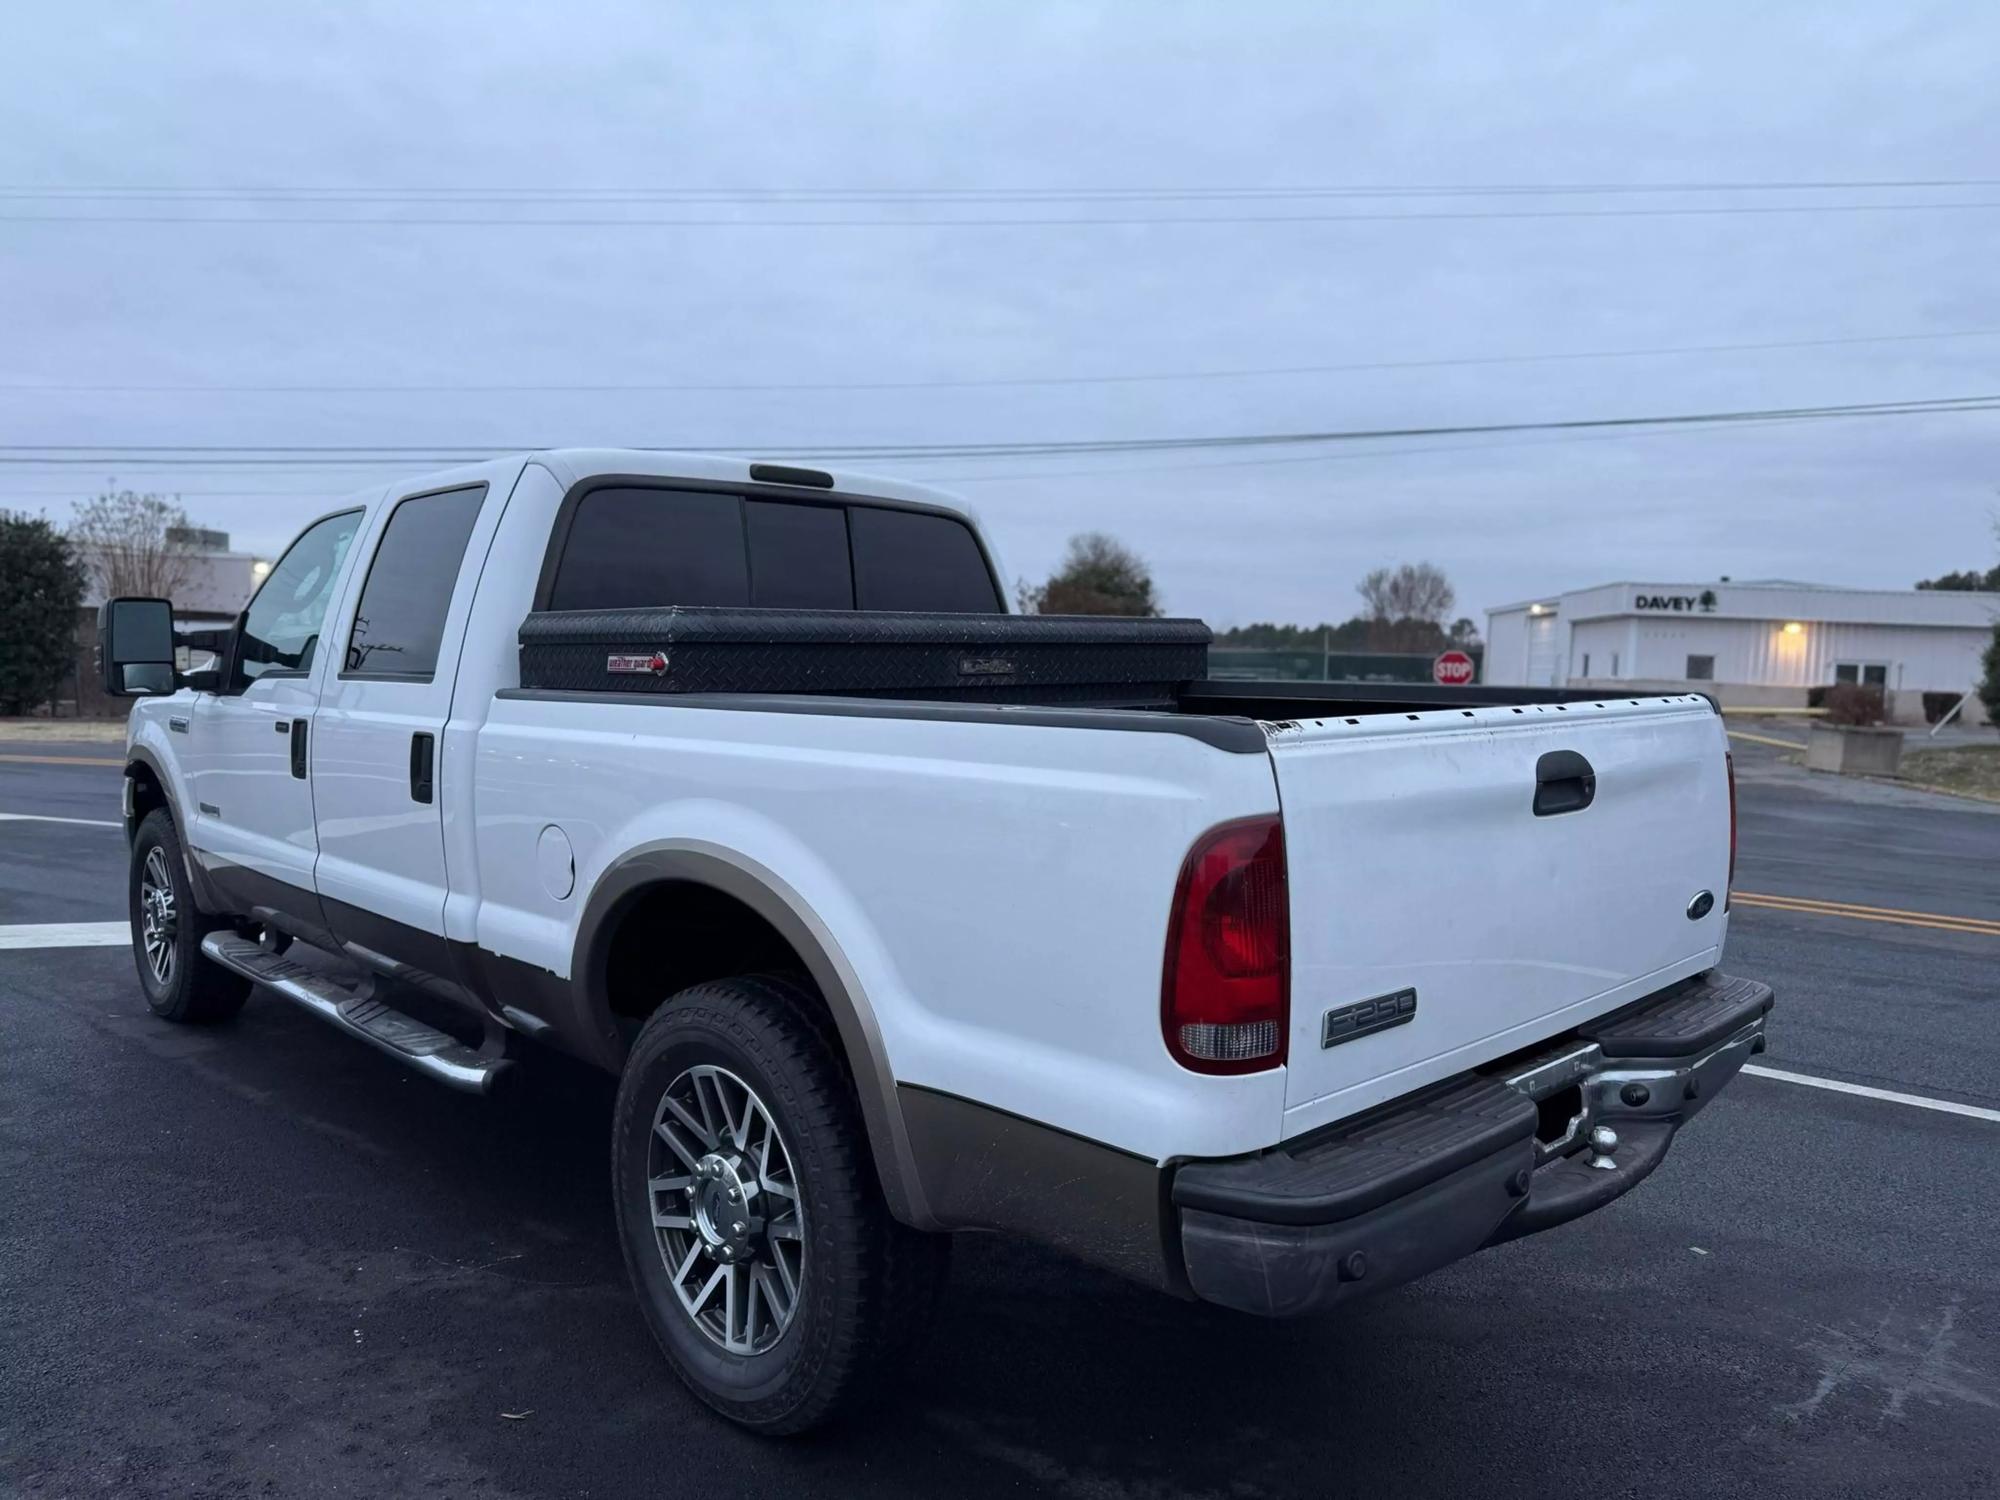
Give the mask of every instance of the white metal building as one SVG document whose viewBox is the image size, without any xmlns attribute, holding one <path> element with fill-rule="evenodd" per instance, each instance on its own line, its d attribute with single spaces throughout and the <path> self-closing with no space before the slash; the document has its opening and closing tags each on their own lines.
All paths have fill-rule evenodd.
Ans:
<svg viewBox="0 0 2000 1500">
<path fill-rule="evenodd" d="M 1770 580 L 1706 583 L 1618 582 L 1488 610 L 1484 680 L 1491 684 L 1711 691 L 1726 705 L 1804 707 L 1810 688 L 1854 681 L 1885 688 L 1892 717 L 1901 722 L 1923 722 L 1923 693 L 1961 695 L 1980 678 L 1982 654 L 2000 617 L 2000 594 L 1940 591 L 1874 591 Z M 1972 719 L 1977 699 L 1964 712 Z"/>
</svg>

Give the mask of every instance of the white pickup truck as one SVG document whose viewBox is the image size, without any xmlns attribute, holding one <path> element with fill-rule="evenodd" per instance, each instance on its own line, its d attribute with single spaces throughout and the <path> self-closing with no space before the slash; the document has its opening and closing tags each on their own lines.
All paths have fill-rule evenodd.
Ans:
<svg viewBox="0 0 2000 1500">
<path fill-rule="evenodd" d="M 260 985 L 451 1086 L 489 1092 L 540 1043 L 619 1075 L 611 1159 L 614 1210 L 641 1309 L 674 1368 L 715 1409 L 764 1431 L 800 1431 L 869 1392 L 927 1322 L 952 1229 L 1015 1232 L 1175 1294 L 1269 1315 L 1329 1307 L 1604 1205 L 1654 1170 L 1674 1134 L 1762 1044 L 1769 988 L 1720 974 L 1733 855 L 1733 787 L 1720 718 L 1704 697 L 1206 681 L 1199 623 L 1009 617 L 1000 575 L 969 516 L 930 490 L 815 470 L 655 453 L 561 450 L 491 462 L 360 495 L 299 535 L 201 672 L 177 670 L 170 605 L 122 598 L 99 621 L 106 687 L 133 696 L 126 778 L 135 959 L 151 1007 L 169 1021 L 222 1022 Z"/>
</svg>

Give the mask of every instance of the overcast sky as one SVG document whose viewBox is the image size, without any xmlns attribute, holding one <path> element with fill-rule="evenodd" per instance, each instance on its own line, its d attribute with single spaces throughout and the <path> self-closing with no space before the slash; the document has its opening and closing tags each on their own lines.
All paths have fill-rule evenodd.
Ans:
<svg viewBox="0 0 2000 1500">
<path fill-rule="evenodd" d="M 2000 13 L 1990 3 L 1755 6 L 848 4 L 277 5 L 11 6 L 0 40 L 0 444 L 19 445 L 674 445 L 742 452 L 827 445 L 1179 437 L 1558 421 L 2000 393 L 2000 181 Z M 1013 573 L 1043 575 L 1072 531 L 1109 529 L 1152 561 L 1170 609 L 1216 621 L 1344 619 L 1368 567 L 1428 557 L 1457 582 L 1462 612 L 1606 580 L 1779 576 L 1885 588 L 1994 559 L 2000 411 L 1622 436 L 1534 434 L 1172 454 L 871 462 L 874 470 L 945 481 L 979 510 Z M 173 466 L 85 451 L 86 464 L 0 464 L 0 504 L 57 517 L 104 482 L 182 493 L 191 516 L 269 554 L 331 496 L 399 470 Z M 1958 186 L 1548 195 L 940 199 L 941 190 L 1106 191 L 1917 181 Z M 1821 347 L 1457 364 L 1427 362 L 1864 338 Z M 901 201 L 741 201 L 778 189 L 923 192 Z M 1117 381 L 1085 379 L 1401 362 L 1414 368 Z M 397 219 L 702 219 L 698 224 L 337 223 Z M 78 197 L 102 189 L 265 189 L 254 198 Z M 400 200 L 284 201 L 275 190 L 397 190 Z M 722 201 L 635 200 L 616 191 L 723 189 Z M 1843 212 L 1631 213 L 1632 209 L 1812 206 Z M 631 385 L 773 386 L 812 390 L 630 390 Z M 520 190 L 611 190 L 579 203 Z M 1230 221 L 1050 224 L 1055 218 Z M 254 222 L 77 222 L 154 216 Z"/>
</svg>

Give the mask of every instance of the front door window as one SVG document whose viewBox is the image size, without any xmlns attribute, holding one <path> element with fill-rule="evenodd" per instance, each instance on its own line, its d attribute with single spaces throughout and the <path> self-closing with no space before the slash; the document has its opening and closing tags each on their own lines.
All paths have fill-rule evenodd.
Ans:
<svg viewBox="0 0 2000 1500">
<path fill-rule="evenodd" d="M 330 516 L 314 524 L 293 543 L 264 582 L 247 609 L 237 653 L 232 691 L 238 691 L 259 677 L 280 671 L 300 675 L 309 672 L 341 564 L 358 531 L 364 512 L 357 510 Z"/>
</svg>

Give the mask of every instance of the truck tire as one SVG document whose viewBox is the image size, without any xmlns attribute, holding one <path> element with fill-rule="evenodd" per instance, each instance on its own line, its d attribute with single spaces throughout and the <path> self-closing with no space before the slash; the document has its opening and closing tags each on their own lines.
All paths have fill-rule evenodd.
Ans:
<svg viewBox="0 0 2000 1500">
<path fill-rule="evenodd" d="M 613 1183 L 621 1245 L 648 1324 L 675 1371 L 703 1402 L 745 1427 L 772 1434 L 798 1434 L 878 1394 L 930 1322 L 948 1258 L 949 1237 L 920 1233 L 893 1220 L 881 1195 L 853 1085 L 824 1007 L 811 989 L 790 978 L 757 975 L 702 983 L 671 997 L 644 1024 L 622 1074 L 614 1116 Z"/>
<path fill-rule="evenodd" d="M 178 831 L 168 810 L 156 808 L 143 819 L 133 842 L 128 885 L 133 954 L 142 987 L 153 1013 L 176 1023 L 211 1024 L 232 1018 L 242 1007 L 251 987 L 250 982 L 210 961 L 201 951 L 202 937 L 227 923 L 203 916 L 191 898 Z"/>
</svg>

